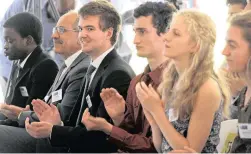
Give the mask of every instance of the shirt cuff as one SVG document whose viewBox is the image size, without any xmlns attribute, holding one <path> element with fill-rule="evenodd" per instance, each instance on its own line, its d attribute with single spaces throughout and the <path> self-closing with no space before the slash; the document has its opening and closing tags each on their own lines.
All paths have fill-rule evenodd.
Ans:
<svg viewBox="0 0 251 154">
<path fill-rule="evenodd" d="M 19 120 L 21 115 L 23 112 L 22 110 L 19 114 L 17 119 Z"/>
<path fill-rule="evenodd" d="M 117 145 L 118 147 L 119 145 L 119 149 L 122 145 L 122 143 L 123 145 L 126 137 L 125 135 L 128 133 L 126 131 L 116 126 L 113 126 L 112 130 L 108 138 L 107 139 L 108 141 L 112 143 Z"/>
<path fill-rule="evenodd" d="M 52 130 L 50 133 L 50 138 L 49 138 L 51 141 L 52 134 Z M 52 129 L 53 131 L 53 127 L 54 127 L 53 125 Z"/>
<path fill-rule="evenodd" d="M 50 134 L 50 139 L 51 141 L 52 132 Z"/>
<path fill-rule="evenodd" d="M 62 120 L 60 126 L 64 126 L 64 124 Z"/>
</svg>

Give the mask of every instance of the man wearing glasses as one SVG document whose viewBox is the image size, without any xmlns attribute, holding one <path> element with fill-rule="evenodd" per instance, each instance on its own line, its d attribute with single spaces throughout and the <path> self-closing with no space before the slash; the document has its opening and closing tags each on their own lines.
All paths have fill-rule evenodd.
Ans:
<svg viewBox="0 0 251 154">
<path fill-rule="evenodd" d="M 81 47 L 78 40 L 78 32 L 77 28 L 78 22 L 78 16 L 76 12 L 70 11 L 59 19 L 57 26 L 53 28 L 53 32 L 52 36 L 54 44 L 54 51 L 59 54 L 65 59 L 63 65 L 60 69 L 52 86 L 44 99 L 44 101 L 40 100 L 41 104 L 45 102 L 58 109 L 59 111 L 62 122 L 58 125 L 70 125 L 70 117 L 72 110 L 75 105 L 80 91 L 82 80 L 84 77 L 88 67 L 90 63 L 89 57 L 81 51 Z M 58 152 L 63 149 L 57 148 L 52 148 L 49 143 L 47 139 L 43 139 L 37 140 L 33 138 L 26 132 L 24 128 L 10 127 L 0 126 L 0 136 L 1 140 L 0 145 L 0 152 L 37 152 L 41 153 L 52 152 Z M 18 119 L 19 127 L 24 127 L 24 121 L 28 116 L 31 122 L 36 121 L 43 120 L 43 118 L 36 114 L 32 111 L 26 111 L 22 112 L 17 110 L 16 111 L 19 115 Z M 3 145 L 9 145 L 8 147 L 16 146 L 14 148 L 8 148 Z M 11 136 L 7 135 L 7 134 L 11 134 Z M 13 138 L 11 137 L 13 134 Z"/>
</svg>

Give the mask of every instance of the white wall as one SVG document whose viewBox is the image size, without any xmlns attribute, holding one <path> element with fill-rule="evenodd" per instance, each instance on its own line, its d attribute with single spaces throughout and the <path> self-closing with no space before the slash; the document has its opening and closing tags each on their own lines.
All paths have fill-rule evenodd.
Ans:
<svg viewBox="0 0 251 154">
<path fill-rule="evenodd" d="M 224 59 L 224 57 L 221 53 L 225 45 L 225 39 L 227 27 L 227 8 L 226 4 L 224 0 L 197 0 L 197 5 L 201 11 L 207 13 L 214 21 L 216 25 L 217 29 L 217 36 L 214 55 L 215 56 L 214 61 L 215 59 L 215 68 L 218 69 L 221 65 Z"/>
</svg>

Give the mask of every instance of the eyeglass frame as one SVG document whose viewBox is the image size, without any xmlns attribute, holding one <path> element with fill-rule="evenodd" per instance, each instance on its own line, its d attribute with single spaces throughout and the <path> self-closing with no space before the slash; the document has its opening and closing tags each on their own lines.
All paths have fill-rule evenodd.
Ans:
<svg viewBox="0 0 251 154">
<path fill-rule="evenodd" d="M 56 32 L 61 35 L 62 34 L 63 34 L 68 31 L 76 32 L 80 32 L 79 31 L 78 29 L 67 29 L 62 26 L 60 26 L 56 27 L 58 26 L 54 27 L 53 28 L 52 32 L 55 33 Z M 58 31 L 61 29 L 62 30 L 64 31 L 62 32 Z M 58 30 L 58 29 L 59 29 L 59 30 Z"/>
</svg>

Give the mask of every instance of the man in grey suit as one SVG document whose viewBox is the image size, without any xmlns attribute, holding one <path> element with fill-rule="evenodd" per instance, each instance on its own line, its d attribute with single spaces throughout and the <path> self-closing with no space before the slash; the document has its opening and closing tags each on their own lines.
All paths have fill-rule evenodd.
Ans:
<svg viewBox="0 0 251 154">
<path fill-rule="evenodd" d="M 58 108 L 62 122 L 66 126 L 69 122 L 69 117 L 76 103 L 80 90 L 82 82 L 88 67 L 90 63 L 90 58 L 80 50 L 81 48 L 78 39 L 78 32 L 77 28 L 78 22 L 78 17 L 77 12 L 71 11 L 61 17 L 58 22 L 56 27 L 54 27 L 52 37 L 54 41 L 54 50 L 65 58 L 65 64 L 61 67 L 53 84 L 47 95 L 44 100 L 44 102 L 53 104 Z M 51 148 L 46 139 L 42 140 L 37 140 L 33 138 L 26 132 L 24 128 L 12 127 L 2 125 L 0 128 L 0 136 L 1 140 L 0 145 L 0 153 L 5 152 L 57 152 Z M 20 111 L 18 118 L 19 125 L 20 127 L 24 126 L 24 121 L 28 116 L 31 121 L 37 121 L 43 118 L 38 116 L 32 111 Z M 14 109 L 9 109 L 10 112 L 18 112 Z M 42 100 L 39 101 L 43 102 Z"/>
</svg>

